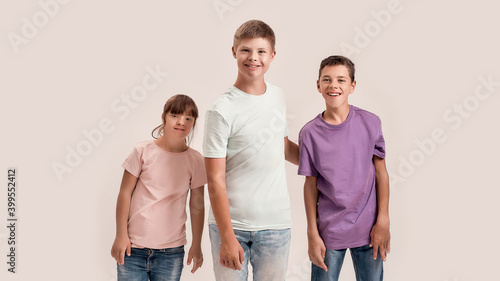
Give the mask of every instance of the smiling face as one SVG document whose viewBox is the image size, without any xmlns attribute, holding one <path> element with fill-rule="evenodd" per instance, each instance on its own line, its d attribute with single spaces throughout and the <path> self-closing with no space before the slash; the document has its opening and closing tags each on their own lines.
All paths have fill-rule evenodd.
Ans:
<svg viewBox="0 0 500 281">
<path fill-rule="evenodd" d="M 252 80 L 262 78 L 269 68 L 270 62 L 273 61 L 276 52 L 272 49 L 271 45 L 267 39 L 261 37 L 242 39 L 238 45 L 233 47 L 233 56 L 237 59 L 237 63 L 239 75 L 246 80 Z"/>
<path fill-rule="evenodd" d="M 326 103 L 327 109 L 334 110 L 344 109 L 348 108 L 348 97 L 354 90 L 357 81 L 351 81 L 350 75 L 347 67 L 343 65 L 335 65 L 333 66 L 326 66 L 322 69 L 320 77 L 317 82 L 317 86 L 318 90 L 322 95 Z"/>
</svg>

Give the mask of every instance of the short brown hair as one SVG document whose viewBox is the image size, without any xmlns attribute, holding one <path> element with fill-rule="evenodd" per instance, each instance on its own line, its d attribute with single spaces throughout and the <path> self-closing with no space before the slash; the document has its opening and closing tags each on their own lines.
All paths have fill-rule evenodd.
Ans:
<svg viewBox="0 0 500 281">
<path fill-rule="evenodd" d="M 270 26 L 262 21 L 258 20 L 249 20 L 241 25 L 236 31 L 234 35 L 233 47 L 236 48 L 240 44 L 241 40 L 251 38 L 263 38 L 268 40 L 271 46 L 273 52 L 275 48 L 275 41 L 276 41 L 274 32 Z"/>
<path fill-rule="evenodd" d="M 191 132 L 186 139 L 186 143 L 189 144 L 192 138 L 192 134 L 194 130 L 198 116 L 198 109 L 193 99 L 186 95 L 180 94 L 173 96 L 167 100 L 164 106 L 162 117 L 162 124 L 153 129 L 152 134 L 153 138 L 157 138 L 163 135 L 164 128 L 166 121 L 166 117 L 168 113 L 175 114 L 186 114 L 194 118 L 194 122 L 193 127 Z"/>
<path fill-rule="evenodd" d="M 355 66 L 353 62 L 348 58 L 343 56 L 336 55 L 325 58 L 322 62 L 320 66 L 319 73 L 319 79 L 321 76 L 321 71 L 322 71 L 324 67 L 329 66 L 341 65 L 345 66 L 348 70 L 350 78 L 351 78 L 351 82 L 355 81 Z"/>
</svg>

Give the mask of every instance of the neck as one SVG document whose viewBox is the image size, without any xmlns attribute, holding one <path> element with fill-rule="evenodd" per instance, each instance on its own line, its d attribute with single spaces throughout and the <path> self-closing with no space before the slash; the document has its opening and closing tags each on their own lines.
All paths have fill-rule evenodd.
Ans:
<svg viewBox="0 0 500 281">
<path fill-rule="evenodd" d="M 173 140 L 168 138 L 168 137 L 164 135 L 159 138 L 153 141 L 161 148 L 169 152 L 178 153 L 186 151 L 189 147 L 187 145 L 184 140 Z"/>
<path fill-rule="evenodd" d="M 323 114 L 323 119 L 328 123 L 332 125 L 339 125 L 343 123 L 347 118 L 349 114 L 350 108 L 350 107 L 347 103 L 346 106 L 343 106 L 339 108 L 328 108 L 328 106 Z"/>
<path fill-rule="evenodd" d="M 265 80 L 264 82 L 264 77 L 261 77 L 253 79 L 249 79 L 240 75 L 238 75 L 236 82 L 235 81 L 234 86 L 243 91 L 249 94 L 254 95 L 261 95 L 265 93 L 266 89 Z"/>
</svg>

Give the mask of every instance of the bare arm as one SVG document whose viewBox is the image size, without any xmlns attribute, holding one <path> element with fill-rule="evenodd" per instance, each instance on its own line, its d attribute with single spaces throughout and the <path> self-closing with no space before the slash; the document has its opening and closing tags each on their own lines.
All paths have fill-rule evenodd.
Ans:
<svg viewBox="0 0 500 281">
<path fill-rule="evenodd" d="M 390 252 L 390 229 L 389 210 L 389 178 L 384 159 L 374 156 L 373 161 L 375 166 L 376 182 L 376 190 L 378 214 L 376 223 L 373 227 L 370 235 L 371 237 L 371 242 L 370 244 L 373 248 L 373 256 L 375 260 L 377 256 L 377 251 L 379 251 L 383 260 L 386 261 L 387 254 Z"/>
<path fill-rule="evenodd" d="M 220 235 L 221 240 L 220 255 L 220 261 L 223 266 L 233 269 L 241 270 L 241 266 L 244 260 L 244 254 L 243 250 L 235 236 L 232 226 L 228 199 L 226 189 L 225 178 L 226 158 L 205 158 L 205 164 L 207 173 L 208 185 L 208 191 L 214 216 Z"/>
<path fill-rule="evenodd" d="M 205 211 L 204 198 L 204 187 L 202 186 L 191 190 L 190 201 L 189 205 L 190 209 L 191 222 L 192 232 L 192 245 L 189 251 L 188 256 L 187 263 L 189 266 L 193 260 L 194 262 L 193 267 L 191 271 L 193 274 L 203 263 L 203 256 L 201 248 L 201 242 L 203 230 L 204 222 Z"/>
<path fill-rule="evenodd" d="M 130 208 L 131 197 L 136 185 L 138 179 L 127 171 L 125 169 L 123 176 L 121 184 L 120 190 L 117 201 L 116 214 L 116 235 L 114 243 L 111 250 L 111 254 L 120 265 L 124 265 L 124 258 L 125 252 L 130 257 L 131 246 L 127 227 Z"/>
<path fill-rule="evenodd" d="M 289 140 L 288 137 L 286 137 L 284 138 L 285 150 L 285 159 L 291 163 L 298 165 L 299 163 L 299 149 L 297 144 Z"/>
<path fill-rule="evenodd" d="M 327 267 L 324 261 L 325 256 L 326 252 L 326 248 L 323 241 L 320 236 L 317 226 L 317 207 L 318 197 L 319 193 L 317 187 L 317 177 L 307 176 L 304 185 L 304 199 L 307 222 L 308 248 L 308 252 L 310 261 L 317 266 L 327 271 Z"/>
</svg>

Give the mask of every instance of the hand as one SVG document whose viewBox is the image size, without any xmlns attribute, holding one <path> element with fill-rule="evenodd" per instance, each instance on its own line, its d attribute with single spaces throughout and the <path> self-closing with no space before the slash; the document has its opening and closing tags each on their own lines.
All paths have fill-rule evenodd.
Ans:
<svg viewBox="0 0 500 281">
<path fill-rule="evenodd" d="M 309 236 L 308 241 L 308 253 L 310 261 L 315 265 L 321 268 L 326 271 L 328 271 L 328 269 L 324 261 L 326 253 L 326 248 L 323 241 L 319 235 L 312 235 L 314 236 Z"/>
<path fill-rule="evenodd" d="M 197 269 L 201 267 L 203 263 L 203 256 L 201 248 L 201 246 L 191 246 L 191 247 L 188 253 L 187 264 L 188 265 L 190 265 L 193 260 L 194 262 L 193 267 L 191 271 L 191 273 L 194 273 Z"/>
<path fill-rule="evenodd" d="M 370 235 L 371 238 L 370 247 L 373 247 L 373 258 L 376 259 L 377 257 L 377 252 L 380 252 L 382 260 L 385 262 L 388 254 L 390 253 L 390 239 L 389 220 L 378 220 L 376 224 L 372 228 Z"/>
<path fill-rule="evenodd" d="M 117 236 L 114 242 L 111 250 L 111 254 L 115 259 L 119 265 L 123 265 L 124 263 L 124 258 L 125 252 L 129 257 L 131 253 L 131 245 L 130 240 L 128 236 Z"/>
<path fill-rule="evenodd" d="M 227 242 L 222 241 L 220 247 L 220 263 L 225 267 L 235 270 L 241 270 L 241 266 L 244 262 L 244 251 L 235 236 Z"/>
</svg>

